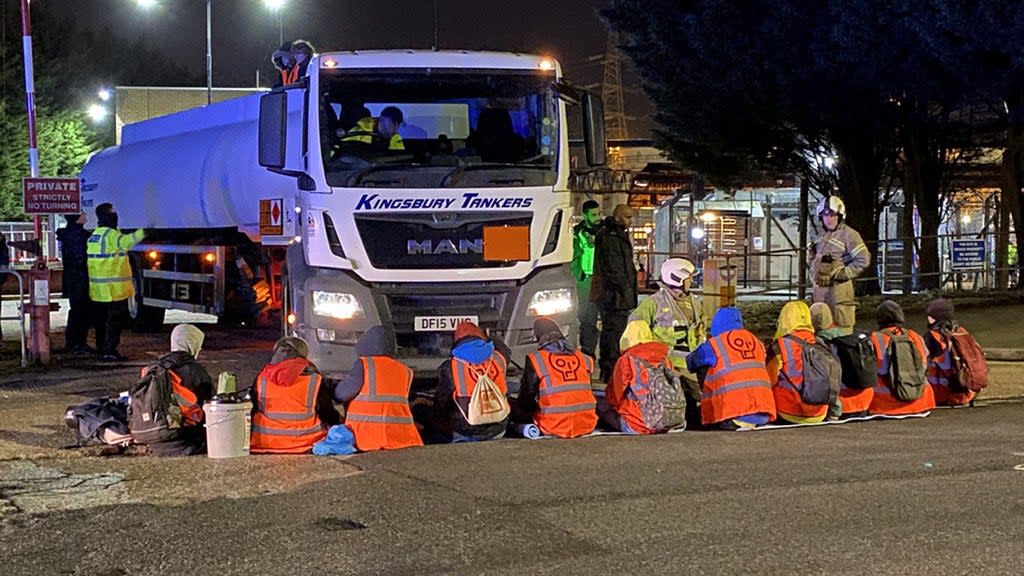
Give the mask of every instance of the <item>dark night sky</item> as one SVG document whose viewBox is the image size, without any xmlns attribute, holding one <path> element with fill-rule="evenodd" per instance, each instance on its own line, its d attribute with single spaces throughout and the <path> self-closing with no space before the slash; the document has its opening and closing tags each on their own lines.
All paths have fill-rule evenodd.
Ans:
<svg viewBox="0 0 1024 576">
<path fill-rule="evenodd" d="M 438 0 L 440 45 L 442 49 L 484 49 L 551 54 L 561 62 L 567 78 L 582 85 L 601 81 L 601 66 L 586 59 L 605 52 L 606 30 L 595 12 L 607 3 L 603 0 Z M 429 0 L 288 0 L 282 19 L 285 39 L 306 38 L 320 51 L 380 48 L 429 48 L 433 38 L 433 3 Z M 133 40 L 144 34 L 148 43 L 200 77 L 205 76 L 205 0 L 161 0 L 158 10 L 142 11 L 133 0 L 36 0 L 52 8 L 59 6 L 65 15 L 99 31 L 106 27 L 117 34 Z M 268 56 L 278 44 L 278 17 L 265 8 L 262 0 L 213 0 L 213 73 L 215 86 L 253 86 L 257 68 L 262 70 L 264 84 L 271 69 Z M 627 112 L 638 115 L 649 113 L 642 94 L 627 94 Z M 635 84 L 635 80 L 627 74 L 625 85 Z"/>
</svg>

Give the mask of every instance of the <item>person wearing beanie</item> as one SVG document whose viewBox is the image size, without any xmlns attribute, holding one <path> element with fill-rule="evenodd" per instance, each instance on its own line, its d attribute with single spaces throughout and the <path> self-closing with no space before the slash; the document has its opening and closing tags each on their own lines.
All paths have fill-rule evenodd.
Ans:
<svg viewBox="0 0 1024 576">
<path fill-rule="evenodd" d="M 731 430 L 761 426 L 775 419 L 776 413 L 774 398 L 766 367 L 766 353 L 763 345 L 754 334 L 744 328 L 740 310 L 734 307 L 722 307 L 715 314 L 712 320 L 709 340 L 702 343 L 686 357 L 688 371 L 701 375 L 702 399 L 700 404 L 701 424 Z"/>
<path fill-rule="evenodd" d="M 976 396 L 975 392 L 965 389 L 956 389 L 950 385 L 951 378 L 955 376 L 954 371 L 951 340 L 953 331 L 964 331 L 955 320 L 953 302 L 939 297 L 928 304 L 927 311 L 928 332 L 924 335 L 928 355 L 927 379 L 935 397 L 936 405 L 949 406 L 958 406 L 969 405 Z"/>
<path fill-rule="evenodd" d="M 308 360 L 309 349 L 306 341 L 297 337 L 283 337 L 275 343 L 271 360 L 258 375 L 249 393 L 253 400 L 252 425 L 250 453 L 309 453 L 314 444 L 325 438 L 329 427 L 340 423 L 340 415 L 334 407 L 332 399 L 332 387 L 325 381 L 313 363 Z"/>
<path fill-rule="evenodd" d="M 89 295 L 95 315 L 97 348 L 102 362 L 119 362 L 127 359 L 118 352 L 121 333 L 129 320 L 129 299 L 136 297 L 128 251 L 145 237 L 145 231 L 141 228 L 130 234 L 123 234 L 118 229 L 118 214 L 111 203 L 101 203 L 95 210 L 99 225 L 88 238 L 86 252 L 89 283 Z"/>
<path fill-rule="evenodd" d="M 62 291 L 70 305 L 65 333 L 65 352 L 74 354 L 93 353 L 97 351 L 87 345 L 87 338 L 90 326 L 94 321 L 89 296 L 89 281 L 87 263 L 87 242 L 92 233 L 84 227 L 88 217 L 84 213 L 64 214 L 66 225 L 55 232 L 59 242 L 62 267 Z"/>
<path fill-rule="evenodd" d="M 557 323 L 548 318 L 542 317 L 534 322 L 534 336 L 537 341 L 537 351 L 527 355 L 522 382 L 512 419 L 516 423 L 534 423 L 544 435 L 566 438 L 579 437 L 593 432 L 597 423 L 595 400 L 591 385 L 594 362 L 592 358 L 576 349 L 568 342 Z"/>
<path fill-rule="evenodd" d="M 378 325 L 372 327 L 362 335 L 355 347 L 357 358 L 352 368 L 341 381 L 334 386 L 334 400 L 345 405 L 345 423 L 352 431 L 358 451 L 389 450 L 424 445 L 415 424 L 408 400 L 413 378 L 413 371 L 396 359 L 397 349 L 396 337 L 392 328 Z"/>
<path fill-rule="evenodd" d="M 924 413 L 932 410 L 935 406 L 934 394 L 925 377 L 928 356 L 924 340 L 919 334 L 905 326 L 905 315 L 898 303 L 887 299 L 879 305 L 876 311 L 878 331 L 873 334 L 872 339 L 880 372 L 873 390 L 873 396 L 869 409 L 869 414 L 894 416 Z M 920 389 L 919 395 L 911 400 L 900 400 L 893 389 L 894 379 L 896 375 L 911 387 Z M 894 351 L 896 356 L 916 360 L 920 365 L 911 365 L 899 366 L 894 357 Z"/>
<path fill-rule="evenodd" d="M 802 363 L 803 347 L 817 343 L 812 322 L 810 310 L 806 302 L 797 300 L 786 303 L 780 312 L 776 333 L 768 352 L 769 359 L 767 369 L 773 392 L 778 419 L 786 423 L 801 424 L 818 423 L 824 421 L 830 408 L 829 404 L 809 404 L 804 402 L 801 394 L 804 378 Z"/>
<path fill-rule="evenodd" d="M 491 342 L 476 323 L 465 321 L 457 325 L 453 335 L 454 341 L 449 358 L 440 365 L 438 371 L 439 382 L 434 401 L 436 429 L 424 433 L 434 442 L 469 442 L 496 439 L 504 436 L 508 419 L 489 424 L 470 425 L 466 418 L 470 399 L 479 376 L 485 374 L 496 384 L 503 394 L 507 394 L 506 371 L 508 360 L 507 346 L 500 342 Z"/>
<path fill-rule="evenodd" d="M 167 371 L 168 379 L 172 389 L 172 398 L 177 402 L 181 415 L 181 426 L 172 434 L 163 440 L 147 444 L 151 453 L 158 456 L 183 456 L 206 453 L 206 439 L 204 426 L 205 416 L 202 406 L 214 396 L 214 386 L 208 371 L 197 361 L 205 336 L 200 329 L 190 324 L 179 324 L 173 330 L 170 337 L 170 352 L 159 357 L 157 363 Z M 143 368 L 143 376 L 154 367 Z"/>
<path fill-rule="evenodd" d="M 607 218 L 595 238 L 593 274 L 589 299 L 598 305 L 602 321 L 602 326 L 599 342 L 599 363 L 601 379 L 606 382 L 610 378 L 620 352 L 619 341 L 629 320 L 629 315 L 637 305 L 638 299 L 637 272 L 634 260 L 632 240 L 628 231 L 632 220 L 632 210 L 627 204 L 620 204 L 613 210 L 613 215 Z"/>
</svg>

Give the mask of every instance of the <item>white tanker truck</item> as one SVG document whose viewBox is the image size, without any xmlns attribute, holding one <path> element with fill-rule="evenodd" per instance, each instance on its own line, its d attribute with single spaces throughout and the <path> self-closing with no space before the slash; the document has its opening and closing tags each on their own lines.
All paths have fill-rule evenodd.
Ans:
<svg viewBox="0 0 1024 576">
<path fill-rule="evenodd" d="M 131 308 L 137 328 L 158 328 L 167 308 L 212 313 L 227 321 L 250 321 L 270 310 L 280 310 L 284 331 L 307 339 L 313 359 L 325 373 L 342 373 L 352 365 L 356 340 L 378 322 L 396 328 L 400 358 L 418 371 L 432 371 L 449 350 L 455 324 L 468 318 L 511 347 L 517 359 L 533 346 L 532 321 L 539 315 L 551 316 L 568 331 L 575 333 L 575 285 L 568 270 L 572 254 L 566 104 L 582 109 L 588 164 L 603 165 L 605 147 L 600 99 L 562 83 L 558 63 L 544 57 L 503 53 L 432 51 L 368 51 L 319 54 L 311 60 L 306 78 L 276 90 L 124 126 L 121 145 L 94 154 L 82 171 L 83 206 L 89 214 L 101 202 L 113 202 L 123 228 L 146 228 L 147 237 L 132 254 L 137 295 Z M 391 105 L 404 114 L 401 150 L 359 129 Z"/>
</svg>

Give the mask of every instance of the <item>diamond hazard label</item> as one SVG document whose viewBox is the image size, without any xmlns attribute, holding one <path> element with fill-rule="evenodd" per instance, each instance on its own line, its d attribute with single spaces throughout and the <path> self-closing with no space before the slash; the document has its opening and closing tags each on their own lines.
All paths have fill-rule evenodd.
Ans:
<svg viewBox="0 0 1024 576">
<path fill-rule="evenodd" d="M 260 235 L 275 236 L 279 236 L 283 234 L 283 199 L 264 199 L 260 201 L 260 210 L 259 231 Z"/>
</svg>

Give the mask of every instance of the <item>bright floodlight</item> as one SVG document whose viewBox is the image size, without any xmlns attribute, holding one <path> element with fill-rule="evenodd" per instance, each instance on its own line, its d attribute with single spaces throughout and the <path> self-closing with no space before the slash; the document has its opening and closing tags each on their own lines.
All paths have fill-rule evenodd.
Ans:
<svg viewBox="0 0 1024 576">
<path fill-rule="evenodd" d="M 265 7 L 271 10 L 276 11 L 281 10 L 284 6 L 287 0 L 264 0 Z"/>
<path fill-rule="evenodd" d="M 94 122 L 98 123 L 105 119 L 108 113 L 107 109 L 103 106 L 99 104 L 91 104 L 87 110 L 87 114 L 92 120 Z"/>
<path fill-rule="evenodd" d="M 98 93 L 99 98 L 103 101 L 107 101 L 111 98 L 112 94 L 110 90 L 105 88 L 99 90 Z"/>
<path fill-rule="evenodd" d="M 156 7 L 158 4 L 158 0 L 135 0 L 138 6 L 143 9 L 150 9 Z"/>
</svg>

